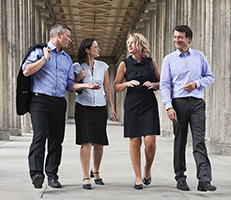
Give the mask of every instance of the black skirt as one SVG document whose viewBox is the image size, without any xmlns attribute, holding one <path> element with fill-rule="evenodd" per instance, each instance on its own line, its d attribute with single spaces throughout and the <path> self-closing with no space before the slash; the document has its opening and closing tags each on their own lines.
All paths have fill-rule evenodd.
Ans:
<svg viewBox="0 0 231 200">
<path fill-rule="evenodd" d="M 106 106 L 99 107 L 85 106 L 82 105 L 78 103 L 76 103 L 75 108 L 75 114 L 76 134 L 76 144 L 80 145 L 83 143 L 89 143 L 105 145 L 109 145 L 106 129 L 107 121 L 107 111 Z"/>
</svg>

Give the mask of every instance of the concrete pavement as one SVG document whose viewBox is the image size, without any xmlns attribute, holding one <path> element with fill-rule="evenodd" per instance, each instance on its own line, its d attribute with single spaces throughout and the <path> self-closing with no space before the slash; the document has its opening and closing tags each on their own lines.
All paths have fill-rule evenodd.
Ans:
<svg viewBox="0 0 231 200">
<path fill-rule="evenodd" d="M 93 199 L 97 200 L 124 199 L 143 199 L 147 200 L 152 199 L 189 200 L 197 200 L 206 199 L 213 200 L 222 199 L 226 200 L 231 199 L 231 157 L 218 155 L 210 155 L 210 159 L 212 164 L 213 178 L 212 184 L 217 186 L 218 190 L 214 192 L 197 192 L 197 183 L 195 165 L 192 155 L 192 151 L 191 147 L 187 147 L 187 180 L 191 190 L 183 192 L 177 189 L 172 166 L 172 159 L 173 139 L 169 138 L 157 137 L 157 150 L 155 160 L 152 169 L 152 183 L 148 186 L 144 186 L 143 190 L 136 190 L 133 188 L 135 179 L 133 169 L 130 161 L 129 150 L 129 139 L 123 139 L 123 126 L 113 123 L 109 123 L 108 128 L 108 134 L 110 145 L 104 148 L 104 155 L 100 171 L 101 176 L 105 182 L 104 186 L 96 185 L 91 178 L 93 189 L 89 191 L 82 188 L 82 172 L 79 155 L 80 147 L 75 145 L 75 127 L 73 123 L 66 124 L 66 133 L 65 140 L 63 144 L 63 153 L 62 162 L 59 171 L 60 181 L 63 187 L 60 189 L 55 189 L 48 186 L 46 179 L 42 189 L 34 189 L 28 174 L 28 167 L 27 158 L 29 146 L 32 138 L 32 133 L 26 133 L 21 136 L 12 136 L 10 141 L 0 141 L 0 200 L 50 200 L 54 199 L 57 200 L 84 200 Z M 144 152 L 142 147 L 142 169 L 144 165 Z"/>
</svg>

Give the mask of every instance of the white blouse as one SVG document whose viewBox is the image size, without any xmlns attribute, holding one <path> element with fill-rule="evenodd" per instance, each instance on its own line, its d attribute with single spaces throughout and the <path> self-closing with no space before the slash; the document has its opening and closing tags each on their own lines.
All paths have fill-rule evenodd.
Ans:
<svg viewBox="0 0 231 200">
<path fill-rule="evenodd" d="M 94 60 L 93 73 L 94 74 L 92 74 L 89 66 L 85 63 L 82 63 L 81 66 L 78 62 L 73 64 L 73 69 L 76 74 L 79 75 L 83 67 L 86 70 L 87 74 L 87 76 L 83 79 L 83 83 L 89 83 L 98 84 L 102 87 L 98 90 L 86 89 L 83 89 L 81 94 L 78 94 L 76 99 L 75 101 L 82 105 L 87 106 L 93 106 L 91 107 L 100 106 L 104 106 L 106 105 L 106 101 L 104 95 L 103 87 L 104 79 L 104 74 L 105 72 L 109 67 L 105 62 Z"/>
</svg>

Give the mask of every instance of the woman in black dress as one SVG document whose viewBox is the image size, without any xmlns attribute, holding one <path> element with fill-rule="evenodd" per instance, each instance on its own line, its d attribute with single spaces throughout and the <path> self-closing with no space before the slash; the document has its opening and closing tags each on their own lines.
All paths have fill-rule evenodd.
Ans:
<svg viewBox="0 0 231 200">
<path fill-rule="evenodd" d="M 143 189 L 143 183 L 148 186 L 151 182 L 151 167 L 154 159 L 156 148 L 156 135 L 160 135 L 160 130 L 158 108 L 157 100 L 153 91 L 159 89 L 160 72 L 154 60 L 147 56 L 150 52 L 148 43 L 145 37 L 141 34 L 137 33 L 133 33 L 128 36 L 127 41 L 127 46 L 128 52 L 132 55 L 120 63 L 114 83 L 114 92 L 121 92 L 127 88 L 127 91 L 124 103 L 124 137 L 130 137 L 130 155 L 136 178 L 134 189 Z M 141 154 L 140 150 L 142 142 L 142 135 L 145 147 L 145 155 L 146 161 L 144 169 L 144 175 L 142 180 L 141 167 Z M 126 82 L 123 81 L 125 77 Z"/>
</svg>

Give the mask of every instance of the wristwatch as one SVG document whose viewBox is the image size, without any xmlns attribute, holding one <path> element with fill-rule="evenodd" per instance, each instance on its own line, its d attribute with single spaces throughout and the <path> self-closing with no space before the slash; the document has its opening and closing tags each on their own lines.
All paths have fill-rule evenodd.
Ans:
<svg viewBox="0 0 231 200">
<path fill-rule="evenodd" d="M 49 61 L 43 56 L 41 58 L 45 60 L 45 62 Z"/>
</svg>

